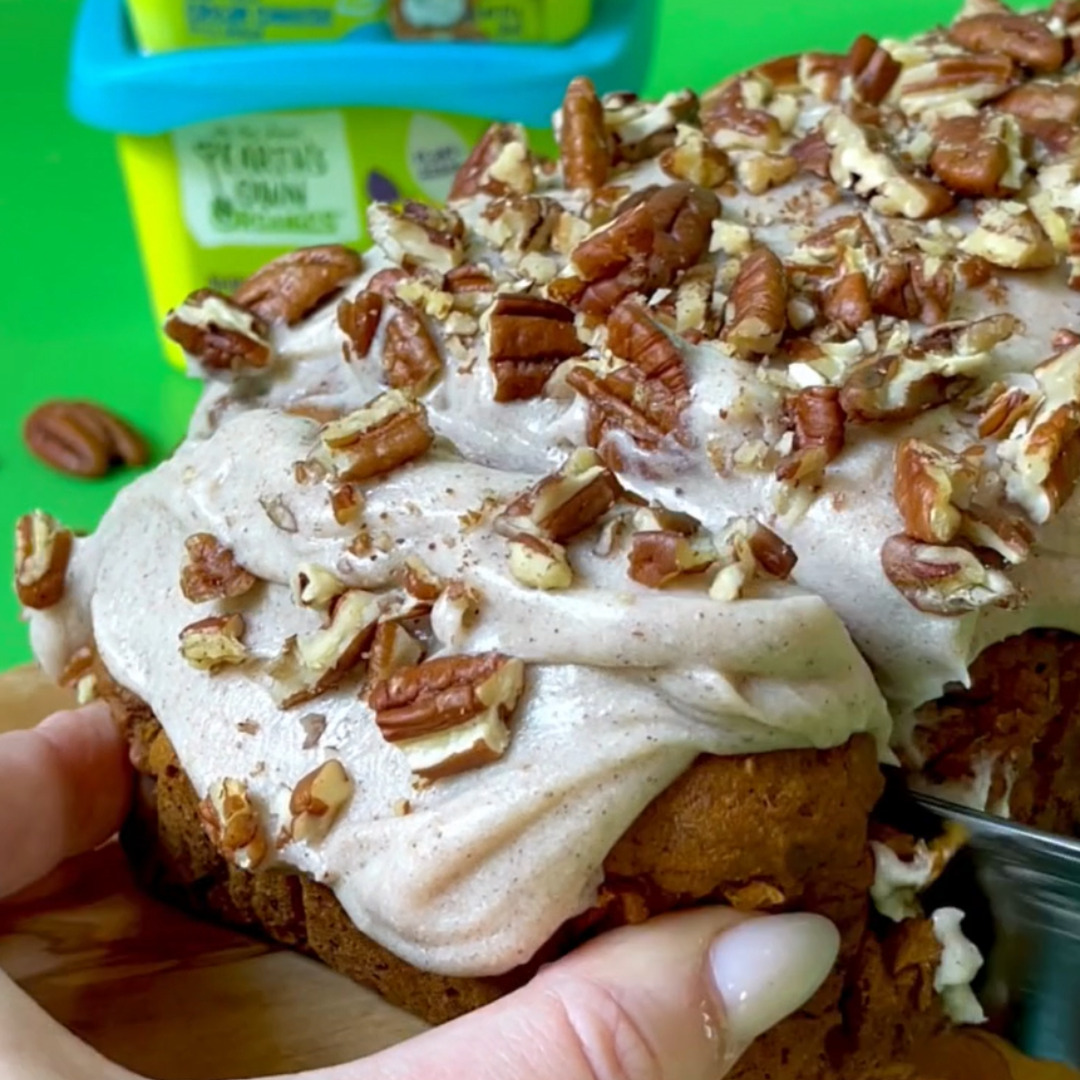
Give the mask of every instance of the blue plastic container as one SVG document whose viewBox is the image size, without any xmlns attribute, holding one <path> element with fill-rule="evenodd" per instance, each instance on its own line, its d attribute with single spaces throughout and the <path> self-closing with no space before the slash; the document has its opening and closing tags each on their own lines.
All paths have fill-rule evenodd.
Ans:
<svg viewBox="0 0 1080 1080">
<path fill-rule="evenodd" d="M 381 24 L 342 40 L 181 51 L 152 56 L 141 54 L 129 26 L 124 0 L 84 0 L 73 44 L 69 102 L 77 118 L 115 134 L 157 321 L 187 293 L 205 285 L 227 291 L 273 257 L 300 246 L 323 243 L 367 244 L 364 208 L 371 199 L 444 200 L 453 176 L 491 121 L 519 122 L 532 129 L 537 150 L 553 152 L 548 125 L 571 77 L 590 75 L 600 91 L 641 89 L 650 57 L 656 0 L 597 0 L 590 29 L 571 43 L 559 46 L 454 42 L 400 42 Z M 181 364 L 179 349 L 161 339 L 169 358 Z"/>
</svg>

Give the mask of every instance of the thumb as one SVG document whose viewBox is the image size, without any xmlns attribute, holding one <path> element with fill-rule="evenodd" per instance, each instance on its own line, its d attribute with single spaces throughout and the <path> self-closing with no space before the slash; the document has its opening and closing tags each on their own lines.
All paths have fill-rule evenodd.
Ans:
<svg viewBox="0 0 1080 1080">
<path fill-rule="evenodd" d="M 750 918 L 726 909 L 714 908 L 662 918 L 608 934 L 540 973 L 528 986 L 486 1008 L 362 1062 L 305 1075 L 305 1080 L 508 1080 L 716 1080 L 759 1035 L 806 1003 L 823 983 L 837 959 L 840 937 L 834 925 L 818 915 L 798 914 Z"/>
</svg>

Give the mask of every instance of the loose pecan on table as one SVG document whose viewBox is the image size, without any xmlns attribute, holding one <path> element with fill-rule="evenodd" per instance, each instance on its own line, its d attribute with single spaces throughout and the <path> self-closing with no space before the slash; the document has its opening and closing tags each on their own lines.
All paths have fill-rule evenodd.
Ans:
<svg viewBox="0 0 1080 1080">
<path fill-rule="evenodd" d="M 24 439 L 31 452 L 48 466 L 71 475 L 89 478 L 105 476 L 115 465 L 138 466 L 147 463 L 148 449 L 142 437 L 125 422 L 104 408 L 91 402 L 55 400 L 37 407 L 25 420 L 23 430 Z"/>
</svg>

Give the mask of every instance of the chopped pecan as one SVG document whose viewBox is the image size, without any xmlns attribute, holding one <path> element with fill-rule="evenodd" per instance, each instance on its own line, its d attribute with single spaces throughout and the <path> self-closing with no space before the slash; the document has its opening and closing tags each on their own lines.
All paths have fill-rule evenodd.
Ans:
<svg viewBox="0 0 1080 1080">
<path fill-rule="evenodd" d="M 846 417 L 840 401 L 840 392 L 837 387 L 807 387 L 797 393 L 791 403 L 791 413 L 795 424 L 794 449 L 778 466 L 777 475 L 779 479 L 796 482 L 807 479 L 818 479 L 825 466 L 838 457 L 844 447 Z"/>
<path fill-rule="evenodd" d="M 561 545 L 542 537 L 527 533 L 523 533 L 509 540 L 509 569 L 515 580 L 526 587 L 547 591 L 569 588 L 573 582 L 573 572 L 568 560 L 565 548 Z"/>
<path fill-rule="evenodd" d="M 577 77 L 569 84 L 562 104 L 559 142 L 565 183 L 569 189 L 594 192 L 605 185 L 612 164 L 613 150 L 605 123 L 604 110 L 591 80 L 586 77 Z"/>
<path fill-rule="evenodd" d="M 940 57 L 904 70 L 897 81 L 898 100 L 902 111 L 912 115 L 938 110 L 955 109 L 965 106 L 976 106 L 999 97 L 1012 87 L 1015 70 L 1014 62 L 1006 55 L 964 55 Z"/>
<path fill-rule="evenodd" d="M 455 176 L 449 195 L 451 201 L 468 198 L 481 193 L 499 196 L 509 194 L 529 194 L 535 187 L 535 177 L 524 128 L 516 124 L 496 123 L 490 127 Z"/>
<path fill-rule="evenodd" d="M 362 258 L 354 251 L 338 244 L 303 248 L 279 257 L 266 265 L 240 285 L 233 297 L 236 303 L 253 312 L 268 323 L 283 322 L 290 326 L 296 324 L 351 279 L 359 275 L 362 269 Z"/>
<path fill-rule="evenodd" d="M 1019 421 L 1030 415 L 1038 404 L 1038 398 L 1019 388 L 1005 389 L 994 399 L 980 418 L 978 432 L 981 439 L 1001 439 L 1008 438 Z"/>
<path fill-rule="evenodd" d="M 382 297 L 385 302 L 398 298 L 399 290 L 411 280 L 411 274 L 399 267 L 388 267 L 377 272 L 368 280 L 365 291 L 371 294 Z"/>
<path fill-rule="evenodd" d="M 795 160 L 801 171 L 815 175 L 822 179 L 829 179 L 832 151 L 820 128 L 816 128 L 793 144 L 788 151 L 791 157 Z"/>
<path fill-rule="evenodd" d="M 403 573 L 403 587 L 410 596 L 425 603 L 435 603 L 446 588 L 446 583 L 431 571 L 421 560 L 414 556 L 410 556 L 405 561 Z"/>
<path fill-rule="evenodd" d="M 186 560 L 181 570 L 180 582 L 182 594 L 192 603 L 202 603 L 214 600 L 232 599 L 246 594 L 256 585 L 258 578 L 237 563 L 233 551 L 221 544 L 216 537 L 208 533 L 196 533 L 185 540 Z"/>
<path fill-rule="evenodd" d="M 740 184 L 750 194 L 759 195 L 784 184 L 795 176 L 799 170 L 799 164 L 794 157 L 787 154 L 772 154 L 760 152 L 749 152 L 740 158 L 736 167 L 736 173 Z"/>
<path fill-rule="evenodd" d="M 566 215 L 557 202 L 547 197 L 531 195 L 527 196 L 508 196 L 492 200 L 481 215 L 476 226 L 478 232 L 498 249 L 514 264 L 518 264 L 530 253 L 549 253 L 552 249 L 555 232 L 560 222 Z"/>
<path fill-rule="evenodd" d="M 183 628 L 180 633 L 180 651 L 185 660 L 193 667 L 214 673 L 225 667 L 244 663 L 250 655 L 243 641 L 245 630 L 245 621 L 242 615 L 236 614 L 212 616 L 195 622 Z"/>
<path fill-rule="evenodd" d="M 337 313 L 337 322 L 346 338 L 345 357 L 350 358 L 363 359 L 368 356 L 381 319 L 385 299 L 377 293 L 364 291 L 352 299 L 343 300 L 339 305 Z"/>
<path fill-rule="evenodd" d="M 1015 117 L 1024 133 L 1038 137 L 1045 129 L 1045 124 L 1060 124 L 1073 129 L 1080 120 L 1080 84 L 1029 82 L 1016 87 L 994 102 L 994 108 Z"/>
<path fill-rule="evenodd" d="M 724 183 L 731 175 L 731 163 L 726 153 L 709 142 L 697 128 L 683 127 L 679 129 L 675 144 L 661 152 L 658 163 L 662 171 L 671 178 L 689 182 L 708 188 L 715 188 Z"/>
<path fill-rule="evenodd" d="M 424 655 L 424 645 L 398 621 L 384 621 L 379 624 L 372 641 L 369 659 L 369 679 L 374 683 L 387 679 L 396 672 L 420 663 Z"/>
<path fill-rule="evenodd" d="M 289 708 L 311 700 L 341 684 L 357 670 L 375 635 L 380 613 L 378 602 L 371 594 L 358 590 L 347 590 L 331 602 L 327 626 L 307 635 L 289 638 L 280 654 L 266 666 L 271 680 L 271 693 L 282 708 Z"/>
<path fill-rule="evenodd" d="M 163 332 L 195 359 L 206 374 L 213 377 L 239 376 L 263 372 L 270 365 L 272 358 L 268 326 L 262 318 L 222 294 L 206 288 L 192 292 L 181 305 L 168 313 Z"/>
<path fill-rule="evenodd" d="M 833 54 L 810 51 L 800 55 L 798 63 L 798 77 L 800 84 L 821 100 L 827 102 L 833 102 L 838 98 L 844 77 L 848 74 L 849 66 L 848 57 L 842 54 Z"/>
<path fill-rule="evenodd" d="M 577 335 L 574 313 L 564 305 L 532 296 L 505 294 L 497 297 L 490 314 L 488 338 L 488 357 L 495 379 L 495 401 L 502 402 L 529 399 L 539 395 L 558 364 L 567 359 L 581 355 L 586 348 Z"/>
<path fill-rule="evenodd" d="M 1023 508 L 1036 523 L 1044 523 L 1070 498 L 1080 477 L 1080 402 L 1072 401 L 1051 408 L 1046 406 L 1033 418 L 1029 431 L 1019 437 L 1015 452 L 1009 444 L 1003 444 L 1002 455 L 1010 460 L 1012 472 L 1007 478 L 1007 489 L 1013 500 Z"/>
<path fill-rule="evenodd" d="M 424 317 L 415 307 L 400 300 L 390 300 L 390 315 L 386 327 L 382 351 L 384 368 L 387 382 L 394 390 L 406 390 L 415 394 L 423 393 L 442 372 L 442 358 Z"/>
<path fill-rule="evenodd" d="M 1045 23 L 1032 16 L 1009 14 L 983 14 L 960 20 L 953 24 L 948 33 L 953 42 L 975 53 L 1002 54 L 1039 73 L 1051 73 L 1057 71 L 1064 65 L 1066 58 L 1064 42 L 1053 33 Z"/>
<path fill-rule="evenodd" d="M 783 580 L 789 578 L 797 562 L 797 558 L 792 548 L 775 533 L 754 519 L 734 519 L 716 540 L 718 555 L 718 570 L 710 586 L 709 594 L 714 600 L 731 601 L 739 597 L 748 583 L 756 577 L 765 576 Z"/>
<path fill-rule="evenodd" d="M 148 448 L 141 436 L 116 415 L 91 402 L 55 400 L 39 405 L 24 421 L 23 434 L 27 446 L 35 456 L 58 471 L 81 477 L 98 477 L 106 475 L 115 464 L 138 466 L 147 462 Z"/>
<path fill-rule="evenodd" d="M 991 135 L 982 116 L 959 116 L 942 120 L 935 128 L 936 145 L 930 159 L 930 166 L 936 177 L 956 194 L 966 197 L 988 197 L 1000 194 L 1002 181 L 1010 167 L 1010 152 L 1004 141 Z"/>
<path fill-rule="evenodd" d="M 722 149 L 752 149 L 770 151 L 778 150 L 784 133 L 778 118 L 764 108 L 772 85 L 758 76 L 750 75 L 729 80 L 705 93 L 702 98 L 700 111 L 702 128 L 713 144 Z"/>
<path fill-rule="evenodd" d="M 908 437 L 901 441 L 897 448 L 894 463 L 894 499 L 902 517 L 907 535 L 927 544 L 949 544 L 960 531 L 962 516 L 957 503 L 965 503 L 976 478 L 971 462 L 962 457 L 922 440 Z"/>
<path fill-rule="evenodd" d="M 301 606 L 325 610 L 343 593 L 347 590 L 347 586 L 333 573 L 320 565 L 312 563 L 302 563 L 298 568 L 292 582 L 293 599 Z"/>
<path fill-rule="evenodd" d="M 408 200 L 400 209 L 385 203 L 372 203 L 368 210 L 368 220 L 371 237 L 383 252 L 394 262 L 410 271 L 418 266 L 428 267 L 444 275 L 462 264 L 464 257 L 464 223 L 458 214 L 451 209 L 434 207 Z"/>
<path fill-rule="evenodd" d="M 628 361 L 646 380 L 659 382 L 676 396 L 685 395 L 688 389 L 687 371 L 680 350 L 650 315 L 642 303 L 632 298 L 622 302 L 612 313 L 607 322 L 607 346 L 615 355 Z"/>
<path fill-rule="evenodd" d="M 729 297 L 730 310 L 725 337 L 738 356 L 745 359 L 772 354 L 778 346 L 787 326 L 787 282 L 783 265 L 775 254 L 767 247 L 759 247 L 750 253 L 741 264 Z"/>
<path fill-rule="evenodd" d="M 961 536 L 977 549 L 982 549 L 996 553 L 1008 564 L 1016 565 L 1025 561 L 1029 555 L 1035 536 L 1025 523 L 1017 517 L 1004 511 L 991 511 L 981 507 L 968 507 L 965 511 L 961 528 Z"/>
<path fill-rule="evenodd" d="M 15 529 L 15 589 L 20 603 L 25 607 L 42 610 L 52 607 L 63 598 L 67 570 L 74 544 L 74 537 L 71 531 L 63 528 L 49 515 L 38 509 L 19 518 Z"/>
<path fill-rule="evenodd" d="M 857 271 L 844 274 L 826 287 L 822 294 L 822 313 L 831 321 L 852 334 L 873 317 L 870 289 L 866 276 L 863 272 Z"/>
<path fill-rule="evenodd" d="M 587 436 L 590 447 L 601 447 L 609 434 L 625 431 L 642 450 L 656 449 L 665 438 L 677 431 L 685 403 L 685 397 L 672 394 L 664 384 L 646 379 L 638 370 L 629 365 L 603 376 L 585 367 L 574 368 L 566 376 L 567 383 L 589 401 Z M 617 454 L 612 460 L 617 464 L 619 459 Z"/>
<path fill-rule="evenodd" d="M 614 139 L 614 157 L 617 162 L 637 163 L 652 158 L 676 144 L 676 132 L 679 125 L 692 119 L 697 109 L 698 101 L 696 94 L 686 89 L 669 93 L 658 101 L 644 101 L 633 94 L 623 93 L 607 94 L 603 99 L 605 122 Z"/>
<path fill-rule="evenodd" d="M 882 566 L 887 578 L 912 606 L 926 613 L 947 616 L 960 616 L 987 606 L 1014 608 L 1022 602 L 1023 597 L 1004 574 L 983 564 L 975 554 L 965 548 L 924 544 L 909 536 L 897 535 L 887 540 L 881 552 Z"/>
<path fill-rule="evenodd" d="M 396 673 L 373 687 L 368 699 L 383 738 L 404 752 L 413 772 L 432 781 L 496 761 L 505 753 L 510 741 L 508 722 L 524 691 L 524 663 L 497 653 L 488 653 L 472 656 L 451 656 L 431 660 Z"/>
<path fill-rule="evenodd" d="M 628 572 L 631 579 L 650 588 L 659 588 L 684 575 L 703 573 L 717 561 L 718 553 L 712 538 L 706 534 L 688 536 L 679 531 L 667 530 L 637 531 L 632 538 Z"/>
<path fill-rule="evenodd" d="M 970 383 L 967 377 L 940 358 L 894 354 L 869 357 L 852 368 L 841 390 L 840 403 L 849 419 L 856 423 L 905 420 L 954 399 Z"/>
<path fill-rule="evenodd" d="M 855 95 L 861 100 L 873 106 L 882 102 L 894 85 L 902 69 L 901 64 L 873 38 L 864 34 L 857 38 L 848 53 L 849 71 L 853 80 L 852 86 Z"/>
<path fill-rule="evenodd" d="M 330 466 L 339 480 L 350 482 L 364 479 L 387 472 L 426 453 L 434 439 L 424 407 L 396 390 L 390 390 L 350 415 L 323 427 L 321 438 Z"/>
<path fill-rule="evenodd" d="M 293 840 L 314 845 L 325 839 L 353 794 L 354 783 L 339 760 L 331 759 L 318 766 L 299 781 L 291 793 L 289 805 L 291 820 L 289 832 Z"/>
<path fill-rule="evenodd" d="M 264 860 L 268 852 L 268 847 L 257 809 L 251 799 L 245 783 L 239 780 L 227 778 L 209 788 L 208 797 L 199 803 L 199 818 L 210 840 L 226 859 L 241 869 L 249 871 L 256 869 Z"/>
<path fill-rule="evenodd" d="M 875 313 L 911 320 L 918 320 L 931 327 L 949 319 L 955 292 L 956 280 L 954 266 L 947 260 L 935 259 L 925 256 L 900 254 L 888 256 L 879 263 L 871 288 L 871 306 Z"/>
<path fill-rule="evenodd" d="M 968 254 L 981 257 L 994 265 L 1012 269 L 1039 269 L 1055 265 L 1058 257 L 1051 241 L 1030 209 L 1022 202 L 997 201 L 977 207 L 978 226 L 960 242 L 960 250 Z"/>
<path fill-rule="evenodd" d="M 714 192 L 690 183 L 675 183 L 666 187 L 640 193 L 638 200 L 631 203 L 608 225 L 592 233 L 572 253 L 569 276 L 558 278 L 548 288 L 549 295 L 589 314 L 606 316 L 626 295 L 672 286 L 679 273 L 699 263 L 708 248 L 712 224 L 720 211 L 720 202 Z"/>
<path fill-rule="evenodd" d="M 512 538 L 522 535 L 537 535 L 557 543 L 564 542 L 588 528 L 607 512 L 624 493 L 614 474 L 606 468 L 593 450 L 580 448 L 570 456 L 558 472 L 545 478 L 511 502 L 496 523 L 496 529 Z"/>
</svg>

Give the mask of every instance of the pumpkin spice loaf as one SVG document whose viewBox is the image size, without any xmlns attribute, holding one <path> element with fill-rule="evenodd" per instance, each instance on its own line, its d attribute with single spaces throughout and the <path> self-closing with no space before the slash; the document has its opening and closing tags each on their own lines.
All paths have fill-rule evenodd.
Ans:
<svg viewBox="0 0 1080 1080">
<path fill-rule="evenodd" d="M 804 1010 L 759 1042 L 738 1069 L 747 1078 L 904 1077 L 908 1051 L 947 1023 L 980 1018 L 969 984 L 979 962 L 952 909 L 922 914 L 916 894 L 940 874 L 946 848 L 868 832 L 883 761 L 901 759 L 915 784 L 1049 828 L 1076 827 L 1075 634 L 1080 632 L 1075 483 L 1080 471 L 1080 11 L 1073 2 L 1021 17 L 992 0 L 972 0 L 954 24 L 905 43 L 859 37 L 847 55 L 808 53 L 763 65 L 699 95 L 684 90 L 652 103 L 573 82 L 555 119 L 560 161 L 536 157 L 519 126 L 495 124 L 460 171 L 448 207 L 373 205 L 370 253 L 311 247 L 272 262 L 229 297 L 201 289 L 173 311 L 166 327 L 207 385 L 186 441 L 173 458 L 123 492 L 92 537 L 77 538 L 40 511 L 20 521 L 18 584 L 42 663 L 98 687 L 126 728 L 144 784 L 126 842 L 148 879 L 188 904 L 311 952 L 433 1021 L 449 1018 L 519 984 L 535 964 L 606 928 L 697 903 L 821 911 L 840 925 L 846 946 L 834 976 Z"/>
</svg>

